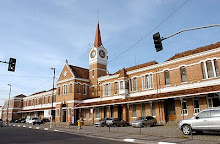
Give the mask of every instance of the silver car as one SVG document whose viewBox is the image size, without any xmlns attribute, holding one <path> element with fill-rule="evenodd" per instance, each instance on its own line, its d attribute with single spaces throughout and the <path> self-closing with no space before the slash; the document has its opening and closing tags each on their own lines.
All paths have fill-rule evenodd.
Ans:
<svg viewBox="0 0 220 144">
<path fill-rule="evenodd" d="M 186 119 L 179 122 L 178 127 L 183 133 L 183 134 L 187 135 L 191 134 L 192 131 L 194 131 L 198 133 L 200 133 L 204 131 L 220 131 L 220 108 L 210 108 L 202 111 L 195 116 L 189 119 Z"/>
<path fill-rule="evenodd" d="M 153 126 L 155 126 L 157 122 L 157 121 L 154 117 L 150 116 L 145 116 L 147 117 L 140 117 L 136 120 L 132 122 L 132 127 L 143 127 L 148 125 Z"/>
<path fill-rule="evenodd" d="M 3 122 L 1 118 L 0 121 L 0 127 L 3 127 Z"/>
<path fill-rule="evenodd" d="M 108 118 L 102 118 L 104 119 L 99 120 L 101 121 L 95 122 L 94 126 L 97 127 L 102 126 L 103 128 L 106 124 L 106 120 L 110 119 Z"/>
</svg>

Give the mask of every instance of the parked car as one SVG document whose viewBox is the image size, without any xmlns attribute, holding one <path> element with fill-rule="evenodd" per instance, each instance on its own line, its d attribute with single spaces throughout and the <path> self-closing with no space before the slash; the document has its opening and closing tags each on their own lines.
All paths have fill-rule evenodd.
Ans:
<svg viewBox="0 0 220 144">
<path fill-rule="evenodd" d="M 187 135 L 191 134 L 191 131 L 194 131 L 198 133 L 202 133 L 204 131 L 220 131 L 220 107 L 216 108 L 212 108 L 206 109 L 202 111 L 195 116 L 189 119 L 186 119 L 179 122 L 178 127 L 183 133 L 183 134 Z"/>
<path fill-rule="evenodd" d="M 1 118 L 0 121 L 0 127 L 3 127 L 3 122 Z"/>
<path fill-rule="evenodd" d="M 45 123 L 47 122 L 50 122 L 50 120 L 46 118 L 41 119 L 41 121 Z"/>
<path fill-rule="evenodd" d="M 16 123 L 14 122 L 18 119 L 14 119 L 10 120 L 10 123 Z"/>
<path fill-rule="evenodd" d="M 25 123 L 24 120 L 25 122 L 25 118 L 20 118 L 22 119 L 15 120 L 15 123 Z"/>
<path fill-rule="evenodd" d="M 44 123 L 41 121 L 42 120 L 37 117 L 31 117 L 29 121 L 28 120 L 28 124 L 34 124 L 32 125 L 39 124 L 39 125 L 42 124 Z"/>
<path fill-rule="evenodd" d="M 108 118 L 104 118 L 94 124 L 95 127 L 99 127 L 100 126 L 104 127 L 106 124 L 106 120 L 110 119 Z"/>
<path fill-rule="evenodd" d="M 157 123 L 157 121 L 154 117 L 150 116 L 146 116 L 144 117 L 140 117 L 136 120 L 132 122 L 132 127 L 143 127 L 148 125 L 153 126 L 155 126 Z"/>
<path fill-rule="evenodd" d="M 106 125 L 109 126 L 116 126 L 114 127 L 119 126 L 119 127 L 122 126 L 127 126 L 130 124 L 128 122 L 118 118 L 108 118 L 110 119 L 106 120 Z"/>
</svg>

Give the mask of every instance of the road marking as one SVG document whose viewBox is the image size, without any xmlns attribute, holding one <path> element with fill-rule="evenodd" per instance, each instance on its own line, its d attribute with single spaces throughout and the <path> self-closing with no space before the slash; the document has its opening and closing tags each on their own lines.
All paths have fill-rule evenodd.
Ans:
<svg viewBox="0 0 220 144">
<path fill-rule="evenodd" d="M 53 131 L 58 132 L 60 131 L 55 129 L 55 130 Z"/>
<path fill-rule="evenodd" d="M 175 143 L 163 142 L 158 142 L 158 144 L 177 144 Z"/>
<path fill-rule="evenodd" d="M 12 126 L 15 127 L 15 125 Z"/>
<path fill-rule="evenodd" d="M 124 141 L 129 142 L 134 142 L 136 140 L 134 139 L 124 139 Z"/>
<path fill-rule="evenodd" d="M 48 128 L 44 128 L 44 130 L 48 130 Z"/>
<path fill-rule="evenodd" d="M 26 126 L 23 126 L 24 129 Z"/>
<path fill-rule="evenodd" d="M 29 126 L 29 128 L 32 128 L 32 126 Z"/>
<path fill-rule="evenodd" d="M 39 129 L 39 127 L 36 127 L 36 129 Z"/>
<path fill-rule="evenodd" d="M 17 126 L 20 127 L 20 125 Z"/>
</svg>

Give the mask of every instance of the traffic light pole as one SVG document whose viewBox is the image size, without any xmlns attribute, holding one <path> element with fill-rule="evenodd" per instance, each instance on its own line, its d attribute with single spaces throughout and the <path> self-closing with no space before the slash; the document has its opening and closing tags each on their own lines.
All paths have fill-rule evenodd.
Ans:
<svg viewBox="0 0 220 144">
<path fill-rule="evenodd" d="M 203 26 L 197 27 L 186 29 L 184 29 L 173 34 L 164 38 L 162 37 L 161 41 L 169 38 L 176 35 L 186 31 L 188 31 L 200 29 L 212 27 L 220 26 L 220 24 L 213 24 L 211 25 Z"/>
</svg>

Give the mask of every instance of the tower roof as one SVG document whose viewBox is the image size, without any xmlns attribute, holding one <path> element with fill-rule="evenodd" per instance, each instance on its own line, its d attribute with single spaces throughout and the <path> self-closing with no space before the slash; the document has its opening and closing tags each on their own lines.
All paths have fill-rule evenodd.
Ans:
<svg viewBox="0 0 220 144">
<path fill-rule="evenodd" d="M 96 47 L 98 47 L 102 45 L 101 36 L 99 27 L 99 23 L 98 22 L 97 26 L 95 38 L 94 45 Z"/>
</svg>

